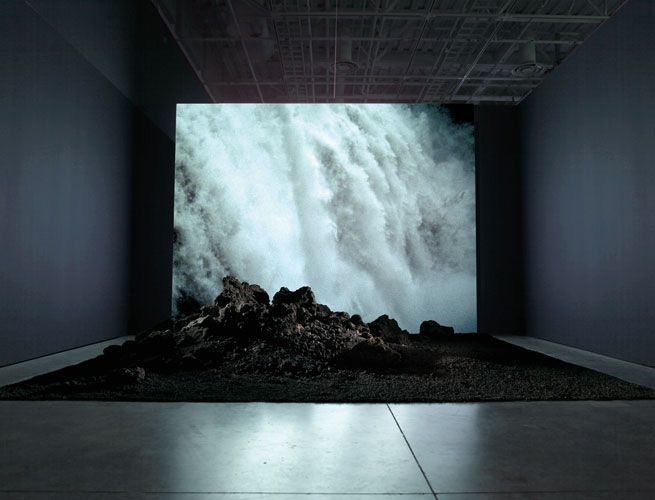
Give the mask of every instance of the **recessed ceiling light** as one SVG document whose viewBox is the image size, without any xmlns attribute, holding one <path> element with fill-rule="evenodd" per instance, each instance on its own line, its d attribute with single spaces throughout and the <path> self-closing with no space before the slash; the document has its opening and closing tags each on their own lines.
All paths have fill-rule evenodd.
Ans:
<svg viewBox="0 0 655 500">
<path fill-rule="evenodd" d="M 512 73 L 514 76 L 525 77 L 531 77 L 541 75 L 544 70 L 544 66 L 540 64 L 536 61 L 536 45 L 534 39 L 524 44 L 519 51 L 519 60 L 517 65 L 512 69 Z"/>
</svg>

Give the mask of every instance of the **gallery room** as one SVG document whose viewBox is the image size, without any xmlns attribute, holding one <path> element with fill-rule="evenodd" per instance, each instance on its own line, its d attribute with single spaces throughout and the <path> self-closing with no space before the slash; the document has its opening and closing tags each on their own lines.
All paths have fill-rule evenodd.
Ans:
<svg viewBox="0 0 655 500">
<path fill-rule="evenodd" d="M 0 4 L 0 235 L 0 498 L 17 499 L 388 499 L 655 499 L 655 121 L 655 2 L 648 0 L 3 0 Z"/>
</svg>

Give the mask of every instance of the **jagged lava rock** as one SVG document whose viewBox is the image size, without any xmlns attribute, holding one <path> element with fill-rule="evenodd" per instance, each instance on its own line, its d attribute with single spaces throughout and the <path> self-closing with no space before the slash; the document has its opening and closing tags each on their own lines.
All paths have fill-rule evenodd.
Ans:
<svg viewBox="0 0 655 500">
<path fill-rule="evenodd" d="M 107 378 L 110 383 L 119 384 L 135 384 L 144 380 L 146 375 L 145 370 L 139 366 L 131 368 L 119 368 L 112 371 L 108 374 Z"/>
<path fill-rule="evenodd" d="M 449 337 L 454 335 L 454 328 L 449 326 L 444 326 L 433 320 L 426 320 L 421 323 L 419 333 L 424 336 L 435 338 L 440 338 Z"/>
<path fill-rule="evenodd" d="M 219 366 L 237 370 L 258 371 L 268 366 L 272 371 L 290 371 L 311 372 L 317 370 L 339 353 L 350 348 L 364 338 L 370 337 L 368 327 L 352 323 L 347 313 L 331 311 L 327 306 L 316 303 L 312 290 L 306 286 L 294 291 L 283 288 L 274 296 L 273 305 L 269 301 L 268 294 L 259 286 L 240 281 L 231 276 L 223 279 L 223 290 L 211 306 L 205 306 L 198 312 L 175 321 L 172 328 L 162 331 L 156 330 L 137 336 L 134 349 L 144 358 L 148 352 L 153 356 L 147 360 L 152 365 L 170 368 L 191 369 L 197 364 L 197 368 Z"/>
<path fill-rule="evenodd" d="M 241 282 L 233 276 L 228 276 L 223 279 L 223 290 L 215 300 L 215 305 L 221 308 L 231 303 L 238 311 L 243 306 L 247 304 L 254 305 L 269 305 L 269 297 L 267 292 L 257 285 L 252 285 L 245 282 Z"/>
<path fill-rule="evenodd" d="M 369 371 L 386 371 L 394 369 L 401 359 L 401 354 L 396 351 L 379 338 L 373 338 L 369 340 L 364 340 L 356 344 L 352 348 L 341 353 L 335 360 L 338 365 L 345 368 Z"/>
<path fill-rule="evenodd" d="M 409 334 L 407 331 L 400 328 L 396 320 L 384 314 L 368 324 L 372 336 L 381 338 L 387 342 L 401 344 L 405 344 L 409 342 Z"/>
<path fill-rule="evenodd" d="M 121 347 L 108 348 L 103 358 L 115 383 L 132 383 L 143 379 L 136 367 L 149 371 L 192 370 L 212 369 L 228 373 L 254 373 L 276 375 L 313 375 L 332 368 L 374 371 L 389 371 L 400 365 L 404 355 L 411 336 L 395 320 L 385 315 L 366 325 L 360 316 L 337 311 L 317 302 L 310 287 L 302 287 L 294 291 L 282 287 L 270 300 L 267 292 L 260 287 L 229 276 L 223 279 L 223 289 L 212 305 L 204 306 L 190 314 L 161 324 L 151 330 L 138 335 L 134 341 Z"/>
<path fill-rule="evenodd" d="M 103 349 L 103 353 L 106 357 L 111 358 L 116 358 L 121 356 L 122 352 L 122 346 L 118 345 L 110 345 Z"/>
<path fill-rule="evenodd" d="M 179 317 L 187 316 L 197 312 L 201 309 L 201 305 L 198 300 L 184 292 L 183 291 L 176 301 L 177 315 Z"/>
<path fill-rule="evenodd" d="M 311 306 L 316 304 L 315 297 L 313 292 L 310 287 L 305 286 L 291 292 L 287 287 L 283 287 L 273 296 L 273 305 L 282 304 L 298 304 L 304 306 Z"/>
<path fill-rule="evenodd" d="M 350 319 L 353 324 L 359 326 L 364 326 L 365 324 L 363 321 L 362 317 L 358 314 L 353 314 Z"/>
</svg>

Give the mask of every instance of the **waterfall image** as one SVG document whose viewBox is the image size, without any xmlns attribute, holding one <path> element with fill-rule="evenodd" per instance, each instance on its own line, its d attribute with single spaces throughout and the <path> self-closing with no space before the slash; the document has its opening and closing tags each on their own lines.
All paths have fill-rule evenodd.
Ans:
<svg viewBox="0 0 655 500">
<path fill-rule="evenodd" d="M 431 319 L 454 326 L 459 333 L 476 330 L 475 185 L 473 126 L 453 123 L 447 109 L 434 105 L 374 104 L 184 104 L 177 107 L 174 230 L 173 306 L 189 298 L 208 305 L 220 293 L 222 279 L 226 274 L 259 285 L 272 294 L 283 286 L 293 289 L 309 285 L 319 301 L 335 309 L 359 314 L 368 322 L 385 313 L 397 320 L 401 327 L 416 332 L 422 320 Z"/>
</svg>

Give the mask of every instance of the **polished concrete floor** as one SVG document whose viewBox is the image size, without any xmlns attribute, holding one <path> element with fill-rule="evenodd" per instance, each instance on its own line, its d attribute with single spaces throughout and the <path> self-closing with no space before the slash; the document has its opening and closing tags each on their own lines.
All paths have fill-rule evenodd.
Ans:
<svg viewBox="0 0 655 500">
<path fill-rule="evenodd" d="M 655 401 L 487 403 L 465 404 L 246 404 L 81 402 L 0 402 L 0 498 L 273 498 L 437 498 L 441 499 L 532 498 L 655 498 Z"/>
<path fill-rule="evenodd" d="M 655 401 L 559 402 L 521 402 L 453 404 L 252 404 L 0 401 L 0 499 L 116 499 L 120 498 L 223 499 L 411 499 L 655 499 Z M 621 365 L 623 377 L 642 376 L 647 383 L 652 370 Z M 15 367 L 3 380 L 28 373 L 28 367 Z M 582 363 L 589 361 L 583 353 L 567 353 Z M 604 361 L 603 369 L 619 369 L 608 359 Z M 540 349 L 558 350 L 564 348 L 539 344 Z"/>
</svg>

